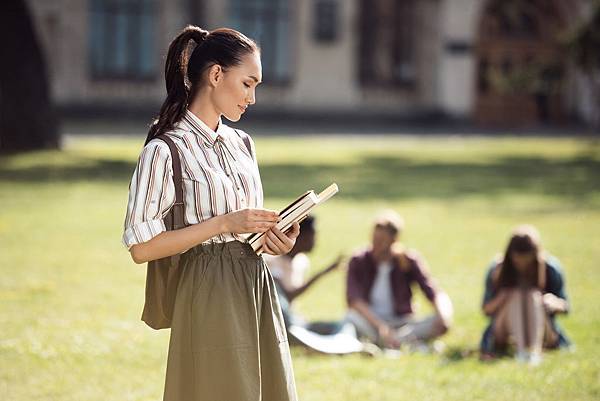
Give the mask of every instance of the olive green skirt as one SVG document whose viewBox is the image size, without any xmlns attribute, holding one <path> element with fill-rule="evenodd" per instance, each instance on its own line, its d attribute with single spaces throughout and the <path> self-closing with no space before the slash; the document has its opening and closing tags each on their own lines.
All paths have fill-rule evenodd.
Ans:
<svg viewBox="0 0 600 401">
<path fill-rule="evenodd" d="M 164 397 L 165 401 L 278 401 L 297 400 L 293 371 L 286 331 L 272 276 L 262 258 L 256 255 L 249 245 L 236 241 L 197 246 L 184 254 L 181 262 L 182 274 L 175 303 L 169 347 Z"/>
</svg>

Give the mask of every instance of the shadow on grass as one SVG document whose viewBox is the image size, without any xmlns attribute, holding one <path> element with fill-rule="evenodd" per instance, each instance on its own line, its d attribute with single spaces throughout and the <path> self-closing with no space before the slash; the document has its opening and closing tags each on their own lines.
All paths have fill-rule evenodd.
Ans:
<svg viewBox="0 0 600 401">
<path fill-rule="evenodd" d="M 552 160 L 539 157 L 509 157 L 492 159 L 485 163 L 470 163 L 420 162 L 398 157 L 369 155 L 356 160 L 351 164 L 338 165 L 324 164 L 262 164 L 261 171 L 265 193 L 269 197 L 287 198 L 296 196 L 309 188 L 320 190 L 332 182 L 339 183 L 342 197 L 362 200 L 375 199 L 390 200 L 420 198 L 434 198 L 451 199 L 473 194 L 490 196 L 515 193 L 551 195 L 583 201 L 600 192 L 600 161 L 592 155 L 582 155 L 569 159 Z M 135 167 L 133 162 L 110 159 L 83 159 L 66 166 L 44 164 L 22 169 L 7 169 L 0 159 L 0 182 L 23 182 L 27 183 L 120 181 L 128 182 Z"/>
<path fill-rule="evenodd" d="M 463 347 L 455 346 L 453 347 L 449 347 L 442 355 L 443 359 L 445 363 L 454 363 L 461 362 L 465 360 L 470 358 L 479 359 L 480 355 L 478 349 Z"/>
<path fill-rule="evenodd" d="M 600 161 L 589 157 L 580 157 L 566 160 L 552 161 L 542 158 L 507 158 L 495 159 L 486 164 L 462 163 L 423 163 L 394 157 L 365 157 L 355 164 L 343 166 L 319 165 L 299 165 L 285 164 L 263 166 L 261 170 L 266 194 L 275 197 L 284 197 L 300 193 L 309 188 L 320 190 L 333 181 L 337 182 L 344 197 L 359 199 L 383 199 L 388 200 L 414 198 L 441 198 L 450 199 L 472 194 L 481 194 L 490 196 L 508 193 L 547 194 L 584 200 L 600 191 Z"/>
</svg>

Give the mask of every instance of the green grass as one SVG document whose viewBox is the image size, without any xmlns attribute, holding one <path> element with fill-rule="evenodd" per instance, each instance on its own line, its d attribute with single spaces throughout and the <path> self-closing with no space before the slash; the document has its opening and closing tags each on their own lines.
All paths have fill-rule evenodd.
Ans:
<svg viewBox="0 0 600 401">
<path fill-rule="evenodd" d="M 589 400 L 600 399 L 600 321 L 598 284 L 600 277 L 600 142 L 584 139 L 417 137 L 265 137 L 256 139 L 268 207 L 277 208 L 309 187 L 319 190 L 334 180 L 340 185 L 340 194 L 318 210 L 318 240 L 312 259 L 315 272 L 340 253 L 348 254 L 368 241 L 371 218 L 381 208 L 393 207 L 406 217 L 407 226 L 403 241 L 423 253 L 438 284 L 450 294 L 456 310 L 454 327 L 444 339 L 449 351 L 444 355 L 403 355 L 400 359 L 316 356 L 293 348 L 294 367 L 301 401 L 390 400 Z M 128 184 L 143 137 L 81 137 L 69 137 L 62 152 L 39 152 L 0 158 L 0 400 L 161 400 L 169 332 L 149 330 L 139 319 L 143 298 L 145 268 L 134 265 L 120 241 Z M 540 367 L 530 368 L 508 359 L 486 364 L 466 352 L 476 348 L 485 321 L 479 310 L 484 270 L 492 257 L 504 247 L 511 227 L 526 221 L 540 228 L 546 248 L 563 262 L 573 313 L 559 320 L 576 345 L 576 351 L 548 353 Z M 320 282 L 298 302 L 295 308 L 309 319 L 336 319 L 344 315 L 343 271 L 337 271 Z M 416 300 L 418 313 L 426 313 L 430 308 L 420 294 Z"/>
</svg>

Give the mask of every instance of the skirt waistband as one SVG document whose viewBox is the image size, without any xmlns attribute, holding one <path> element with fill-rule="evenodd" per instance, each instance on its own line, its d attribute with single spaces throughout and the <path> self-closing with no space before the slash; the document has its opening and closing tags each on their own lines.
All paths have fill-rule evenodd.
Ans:
<svg viewBox="0 0 600 401">
<path fill-rule="evenodd" d="M 196 255 L 198 256 L 203 255 L 219 256 L 224 254 L 229 255 L 234 258 L 244 258 L 251 257 L 255 258 L 259 257 L 254 251 L 250 244 L 236 240 L 232 241 L 200 244 L 188 250 L 185 254 Z"/>
</svg>

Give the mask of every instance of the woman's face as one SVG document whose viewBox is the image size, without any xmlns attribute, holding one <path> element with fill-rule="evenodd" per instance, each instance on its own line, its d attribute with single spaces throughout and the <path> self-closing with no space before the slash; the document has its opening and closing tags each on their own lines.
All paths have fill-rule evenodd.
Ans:
<svg viewBox="0 0 600 401">
<path fill-rule="evenodd" d="M 239 65 L 231 67 L 224 71 L 221 79 L 213 94 L 213 101 L 218 112 L 223 115 L 229 120 L 235 122 L 239 120 L 248 106 L 254 104 L 256 100 L 255 94 L 256 88 L 262 81 L 262 70 L 259 52 L 254 52 L 243 56 Z"/>
<path fill-rule="evenodd" d="M 513 251 L 511 253 L 511 257 L 513 264 L 515 268 L 519 273 L 523 273 L 527 271 L 531 267 L 535 261 L 535 254 L 532 252 L 528 252 L 522 253 Z"/>
</svg>

